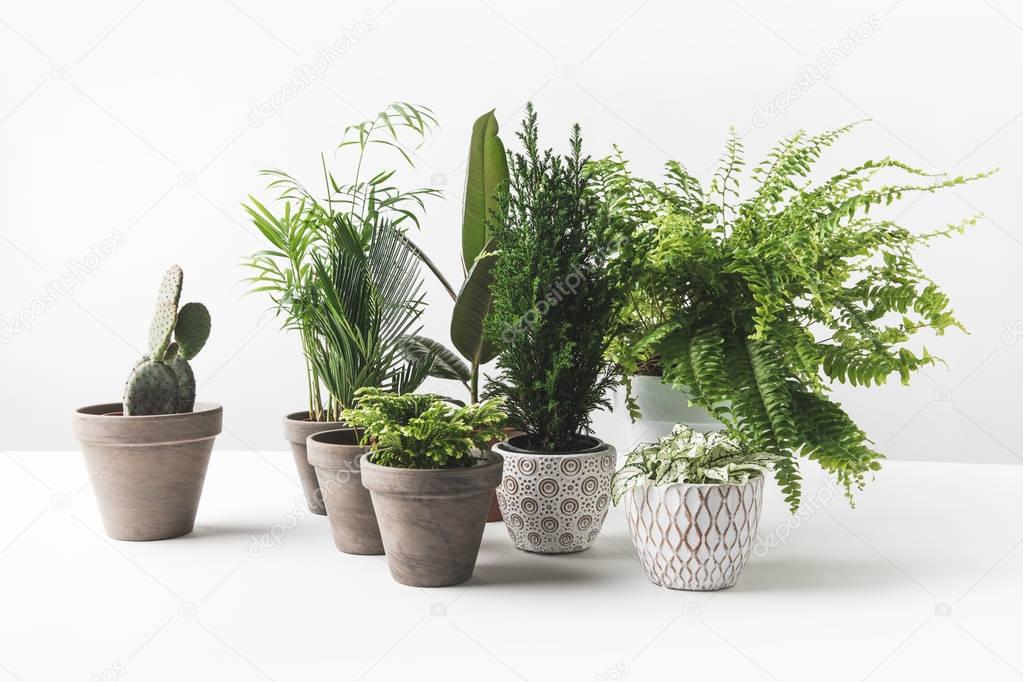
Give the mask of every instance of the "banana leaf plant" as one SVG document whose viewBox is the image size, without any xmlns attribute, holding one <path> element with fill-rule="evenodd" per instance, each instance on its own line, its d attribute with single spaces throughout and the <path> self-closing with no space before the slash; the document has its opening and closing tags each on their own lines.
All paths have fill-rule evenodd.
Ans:
<svg viewBox="0 0 1023 682">
<path fill-rule="evenodd" d="M 465 386 L 473 403 L 478 402 L 480 367 L 496 357 L 496 349 L 484 332 L 484 322 L 491 308 L 491 287 L 497 255 L 492 249 L 487 224 L 492 212 L 498 210 L 500 193 L 507 187 L 509 173 L 504 145 L 498 135 L 498 122 L 492 110 L 477 119 L 473 127 L 470 145 L 464 199 L 462 229 L 462 263 L 464 282 L 457 293 L 440 271 L 422 251 L 412 245 L 423 262 L 439 279 L 454 301 L 450 334 L 456 353 L 437 341 L 420 336 L 408 337 L 406 351 L 412 360 L 434 357 L 430 376 L 459 381 Z"/>
</svg>

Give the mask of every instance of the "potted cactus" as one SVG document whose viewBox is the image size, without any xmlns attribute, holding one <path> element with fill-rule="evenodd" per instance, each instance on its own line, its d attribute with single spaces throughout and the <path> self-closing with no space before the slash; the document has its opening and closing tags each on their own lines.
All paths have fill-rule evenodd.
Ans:
<svg viewBox="0 0 1023 682">
<path fill-rule="evenodd" d="M 174 538 L 192 531 L 213 443 L 222 426 L 222 406 L 195 401 L 196 385 L 190 362 L 203 347 L 210 333 L 210 314 L 202 303 L 191 303 L 178 307 L 183 281 L 182 269 L 175 265 L 168 270 L 160 287 L 149 334 L 148 353 L 135 364 L 126 383 L 122 402 L 92 405 L 76 410 L 73 429 L 81 445 L 107 534 L 113 539 L 141 541 Z"/>
<path fill-rule="evenodd" d="M 394 149 L 409 163 L 409 149 L 420 144 L 436 121 L 430 109 L 398 101 L 388 106 L 374 118 L 346 128 L 340 148 L 356 147 L 355 173 L 351 181 L 338 178 L 324 166 L 326 199 L 312 194 L 298 179 L 278 169 L 261 170 L 284 207 L 278 214 L 252 196 L 244 209 L 269 246 L 249 258 L 253 291 L 269 294 L 274 312 L 283 319 L 285 329 L 298 331 L 306 364 L 307 408 L 287 414 L 282 421 L 310 512 L 328 514 L 314 467 L 308 462 L 307 439 L 313 434 L 345 428 L 341 411 L 354 406 L 354 392 L 361 387 L 379 387 L 396 392 L 412 391 L 424 380 L 435 356 L 410 358 L 405 351 L 408 338 L 416 335 L 424 305 L 418 259 L 422 252 L 414 248 L 405 233 L 408 225 L 418 225 L 417 211 L 424 207 L 424 198 L 439 194 L 432 188 L 404 190 L 388 183 L 395 171 L 382 171 L 368 178 L 360 173 L 369 165 L 368 149 Z"/>
<path fill-rule="evenodd" d="M 345 411 L 344 418 L 362 433 L 362 443 L 370 446 L 370 452 L 361 458 L 361 482 L 370 492 L 387 561 L 393 578 L 399 583 L 420 587 L 438 587 L 464 583 L 473 573 L 493 492 L 500 482 L 503 463 L 501 456 L 486 449 L 487 443 L 499 437 L 504 418 L 499 400 L 489 400 L 457 408 L 437 396 L 417 394 L 397 395 L 374 389 L 361 389 L 357 408 Z"/>
</svg>

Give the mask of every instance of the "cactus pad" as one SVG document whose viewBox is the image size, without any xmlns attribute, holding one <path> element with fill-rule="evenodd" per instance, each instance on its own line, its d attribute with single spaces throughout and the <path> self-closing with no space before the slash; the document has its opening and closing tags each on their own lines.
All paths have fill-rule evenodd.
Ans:
<svg viewBox="0 0 1023 682">
<path fill-rule="evenodd" d="M 149 354 L 151 358 L 163 358 L 171 341 L 171 337 L 176 323 L 177 310 L 176 305 L 168 302 L 158 305 L 151 322 L 149 337 Z"/>
<path fill-rule="evenodd" d="M 127 383 L 123 400 L 124 416 L 134 416 L 168 414 L 177 412 L 178 380 L 176 373 L 164 363 L 147 362 L 138 366 L 132 373 Z"/>
<path fill-rule="evenodd" d="M 177 378 L 178 388 L 177 395 L 176 412 L 181 413 L 192 412 L 194 406 L 196 391 L 196 387 L 194 374 L 189 364 L 184 358 L 179 355 L 167 364 L 174 372 Z"/>
<path fill-rule="evenodd" d="M 172 360 L 179 355 L 179 344 L 176 342 L 171 342 L 168 346 L 164 354 L 162 361 L 166 363 Z"/>
<path fill-rule="evenodd" d="M 178 312 L 174 336 L 179 346 L 179 355 L 186 360 L 194 358 L 204 345 L 209 337 L 211 326 L 210 315 L 205 305 L 195 302 L 190 302 L 181 307 Z"/>
<path fill-rule="evenodd" d="M 160 286 L 156 303 L 158 307 L 167 304 L 171 304 L 177 310 L 183 283 L 183 270 L 177 265 L 172 265 L 166 272 Z"/>
</svg>

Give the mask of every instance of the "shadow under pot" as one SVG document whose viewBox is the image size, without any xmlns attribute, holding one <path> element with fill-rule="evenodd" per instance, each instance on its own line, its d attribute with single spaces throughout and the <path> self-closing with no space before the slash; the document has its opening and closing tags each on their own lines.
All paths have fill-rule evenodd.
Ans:
<svg viewBox="0 0 1023 682">
<path fill-rule="evenodd" d="M 759 475 L 742 484 L 675 484 L 656 486 L 650 481 L 626 490 L 623 499 L 629 531 L 647 577 L 655 584 L 674 590 L 707 591 L 728 588 L 735 584 L 752 550 L 761 513 L 764 477 Z"/>
<path fill-rule="evenodd" d="M 553 554 L 583 551 L 591 547 L 600 531 L 610 504 L 611 480 L 616 464 L 616 452 L 614 447 L 598 439 L 586 436 L 578 438 L 578 448 L 566 453 L 546 453 L 528 449 L 528 436 L 522 435 L 494 445 L 493 450 L 505 459 L 504 475 L 497 496 L 504 521 L 513 542 L 518 549 L 536 553 Z"/>
<path fill-rule="evenodd" d="M 501 456 L 492 452 L 482 453 L 482 462 L 470 467 L 449 469 L 411 469 L 381 466 L 371 463 L 368 454 L 361 459 L 362 484 L 370 491 L 392 577 L 401 584 L 418 587 L 441 587 L 463 583 L 472 576 L 480 547 L 492 493 L 500 483 L 503 461 Z"/>
<path fill-rule="evenodd" d="M 360 467 L 360 458 L 369 451 L 368 447 L 359 445 L 359 438 L 355 429 L 347 428 L 313 434 L 307 440 L 308 461 L 314 467 L 336 547 L 341 552 L 360 555 L 379 555 L 385 553 L 370 493 L 363 485 Z"/>
<path fill-rule="evenodd" d="M 308 410 L 289 414 L 283 420 L 285 436 L 289 442 L 307 506 L 311 513 L 322 515 L 327 514 L 314 467 L 309 462 L 307 456 L 307 440 L 309 436 L 320 432 L 347 428 L 347 423 L 336 421 L 317 421 L 310 419 Z"/>
<path fill-rule="evenodd" d="M 74 414 L 73 433 L 80 443 L 105 530 L 113 540 L 150 541 L 178 537 L 192 532 L 214 440 L 222 429 L 222 407 L 218 404 L 197 402 L 192 412 L 161 415 L 123 416 L 121 403 L 100 404 L 81 408 Z"/>
</svg>

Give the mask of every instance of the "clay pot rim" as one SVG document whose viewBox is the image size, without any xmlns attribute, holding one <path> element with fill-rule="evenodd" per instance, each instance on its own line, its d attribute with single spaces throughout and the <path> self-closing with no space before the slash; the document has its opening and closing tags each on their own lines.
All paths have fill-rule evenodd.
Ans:
<svg viewBox="0 0 1023 682">
<path fill-rule="evenodd" d="M 614 449 L 610 444 L 598 438 L 591 436 L 585 436 L 585 438 L 594 440 L 595 445 L 582 450 L 558 452 L 546 452 L 522 449 L 513 445 L 510 441 L 516 438 L 525 437 L 525 433 L 495 444 L 492 449 L 515 456 L 538 457 L 586 457 L 606 454 Z"/>
<path fill-rule="evenodd" d="M 311 466 L 318 469 L 358 472 L 362 456 L 369 452 L 369 446 L 360 445 L 356 433 L 356 428 L 346 428 L 321 431 L 309 435 L 306 440 L 307 460 Z M 332 439 L 341 433 L 352 437 L 352 443 L 332 442 L 323 438 Z"/>
<path fill-rule="evenodd" d="M 358 444 L 358 437 L 354 443 L 341 443 L 324 440 L 324 437 L 334 438 L 334 434 L 345 433 L 349 433 L 357 434 L 357 430 L 355 427 L 345 426 L 340 428 L 321 431 L 311 434 L 307 438 L 307 447 L 313 442 L 322 447 L 365 447 Z"/>
<path fill-rule="evenodd" d="M 659 485 L 649 479 L 645 479 L 638 484 L 630 487 L 630 489 L 651 487 L 661 490 L 665 490 L 672 487 L 709 489 L 710 488 L 741 487 L 750 485 L 759 480 L 766 480 L 763 472 L 759 472 L 744 483 L 694 483 L 678 482 Z"/>
<path fill-rule="evenodd" d="M 193 412 L 156 415 L 125 416 L 120 414 L 111 414 L 122 407 L 120 403 L 105 403 L 82 407 L 75 411 L 72 428 L 76 439 L 84 445 L 147 449 L 160 444 L 182 444 L 213 439 L 222 432 L 223 409 L 220 404 L 208 402 L 196 402 Z"/>
<path fill-rule="evenodd" d="M 340 425 L 339 428 L 349 428 L 346 422 L 342 421 L 318 421 L 310 419 L 308 410 L 302 410 L 286 414 L 283 418 L 285 422 L 294 422 L 306 424 L 327 425 Z"/>
<path fill-rule="evenodd" d="M 197 400 L 191 412 L 161 414 L 157 415 L 137 415 L 127 416 L 122 413 L 124 403 L 103 403 L 84 406 L 76 409 L 75 414 L 89 421 L 108 420 L 125 420 L 136 424 L 140 423 L 171 420 L 186 421 L 201 416 L 210 415 L 224 412 L 221 404 Z"/>
<path fill-rule="evenodd" d="M 503 456 L 492 451 L 480 450 L 481 458 L 486 461 L 467 467 L 440 469 L 423 469 L 385 466 L 372 463 L 368 458 L 372 454 L 371 450 L 358 459 L 363 471 L 374 470 L 398 476 L 426 476 L 441 477 L 454 475 L 460 473 L 477 472 L 490 468 L 503 466 Z"/>
</svg>

